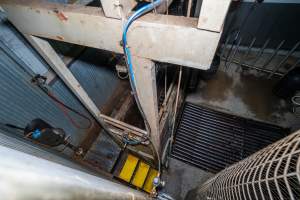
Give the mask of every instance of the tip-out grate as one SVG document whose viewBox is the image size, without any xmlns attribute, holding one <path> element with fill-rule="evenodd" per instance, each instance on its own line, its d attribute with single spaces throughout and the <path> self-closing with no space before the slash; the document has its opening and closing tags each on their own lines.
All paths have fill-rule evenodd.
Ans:
<svg viewBox="0 0 300 200">
<path fill-rule="evenodd" d="M 247 157 L 270 144 L 286 136 L 289 132 L 289 130 L 276 126 L 248 119 L 243 118 L 220 112 L 201 106 L 195 105 L 187 102 L 184 106 L 178 126 L 175 140 L 172 151 L 172 157 L 210 172 L 216 173 L 229 166 Z"/>
</svg>

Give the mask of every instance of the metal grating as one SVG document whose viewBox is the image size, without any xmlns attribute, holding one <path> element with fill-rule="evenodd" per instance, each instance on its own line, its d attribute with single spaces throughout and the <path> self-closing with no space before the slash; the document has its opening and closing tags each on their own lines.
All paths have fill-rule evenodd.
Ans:
<svg viewBox="0 0 300 200">
<path fill-rule="evenodd" d="M 177 131 L 175 141 L 172 151 L 172 156 L 177 159 L 200 168 L 207 171 L 215 173 L 245 158 L 272 143 L 286 136 L 289 130 L 276 126 L 227 114 L 189 103 L 185 103 Z"/>
<path fill-rule="evenodd" d="M 197 189 L 197 195 L 199 195 L 193 199 L 229 200 L 242 199 L 251 199 L 278 200 L 296 200 L 300 199 L 300 131 L 299 131 L 267 147 L 244 160 L 220 172 Z"/>
</svg>

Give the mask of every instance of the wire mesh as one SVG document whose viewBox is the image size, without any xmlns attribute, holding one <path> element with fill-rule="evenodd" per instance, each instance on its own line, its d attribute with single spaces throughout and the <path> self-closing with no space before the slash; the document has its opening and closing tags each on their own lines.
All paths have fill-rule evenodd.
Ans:
<svg viewBox="0 0 300 200">
<path fill-rule="evenodd" d="M 296 200 L 300 199 L 300 131 L 299 131 L 261 150 L 244 160 L 237 163 L 222 171 L 202 185 L 199 191 L 200 199 L 223 200 L 229 199 L 232 200 L 243 199 L 250 200 L 254 199 L 271 200 Z"/>
</svg>

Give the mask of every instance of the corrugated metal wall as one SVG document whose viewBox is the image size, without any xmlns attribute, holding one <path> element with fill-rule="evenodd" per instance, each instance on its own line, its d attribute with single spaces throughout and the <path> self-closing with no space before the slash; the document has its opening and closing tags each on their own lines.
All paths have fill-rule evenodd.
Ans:
<svg viewBox="0 0 300 200">
<path fill-rule="evenodd" d="M 73 126 L 54 102 L 38 88 L 30 83 L 31 77 L 26 71 L 30 71 L 36 74 L 44 74 L 48 71 L 48 67 L 45 63 L 29 45 L 25 41 L 22 37 L 5 18 L 4 13 L 0 13 L 1 18 L 0 23 L 0 110 L 0 122 L 14 124 L 23 127 L 30 121 L 35 118 L 41 118 L 48 122 L 53 126 L 63 128 L 71 137 L 72 142 L 76 145 L 82 140 L 85 135 L 86 130 L 77 129 Z M 83 55 L 70 66 L 70 68 L 74 75 L 87 91 L 89 95 L 94 101 L 98 107 L 101 107 L 108 99 L 116 87 L 118 80 L 111 69 L 99 66 L 99 64 L 93 60 L 98 57 L 93 56 L 94 50 L 86 50 Z M 52 86 L 52 92 L 64 102 L 68 105 L 90 116 L 86 110 L 60 79 L 57 79 Z M 77 115 L 71 114 L 83 127 L 88 125 L 86 120 L 79 117 Z"/>
</svg>

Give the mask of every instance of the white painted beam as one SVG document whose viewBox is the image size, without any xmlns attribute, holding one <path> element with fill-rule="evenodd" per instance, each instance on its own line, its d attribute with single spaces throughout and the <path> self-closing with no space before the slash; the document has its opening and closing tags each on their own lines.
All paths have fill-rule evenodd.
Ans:
<svg viewBox="0 0 300 200">
<path fill-rule="evenodd" d="M 105 17 L 103 11 L 98 8 L 73 5 L 63 5 L 37 1 L 27 0 L 0 0 L 0 4 L 7 13 L 9 20 L 22 32 L 28 34 L 67 42 L 95 48 L 103 49 L 119 53 L 124 53 L 120 44 L 122 33 L 122 21 L 115 19 Z M 202 69 L 208 69 L 211 64 L 217 48 L 221 34 L 209 31 L 197 29 L 197 19 L 175 16 L 157 15 L 149 13 L 134 23 L 128 33 L 128 44 L 133 55 L 150 59 L 152 60 Z"/>
<path fill-rule="evenodd" d="M 26 38 L 30 43 L 39 53 L 45 60 L 50 66 L 71 90 L 85 106 L 89 111 L 95 118 L 99 118 L 101 114 L 99 110 L 79 83 L 61 59 L 57 54 L 50 44 L 46 41 L 37 37 L 33 36 L 25 35 Z"/>
<path fill-rule="evenodd" d="M 57 54 L 50 44 L 46 41 L 37 37 L 28 35 L 25 35 L 26 38 L 30 43 L 39 53 L 50 66 L 63 81 L 79 100 L 94 117 L 101 125 L 102 126 L 108 130 L 102 117 L 101 116 L 101 112 L 88 95 L 74 76 L 61 59 Z M 115 142 L 116 142 L 120 145 L 121 143 L 119 139 L 117 139 L 113 138 Z"/>
<path fill-rule="evenodd" d="M 199 30 L 200 29 L 217 32 L 222 32 L 226 16 L 232 0 L 203 0 L 202 3 L 199 19 L 198 26 Z"/>
<path fill-rule="evenodd" d="M 138 57 L 132 57 L 133 66 L 134 74 L 136 82 L 137 94 L 143 110 L 145 114 L 151 129 L 151 133 L 150 136 L 153 142 L 157 149 L 159 149 L 160 143 L 160 134 L 159 123 L 158 106 L 156 78 L 155 64 L 151 60 Z"/>
</svg>

